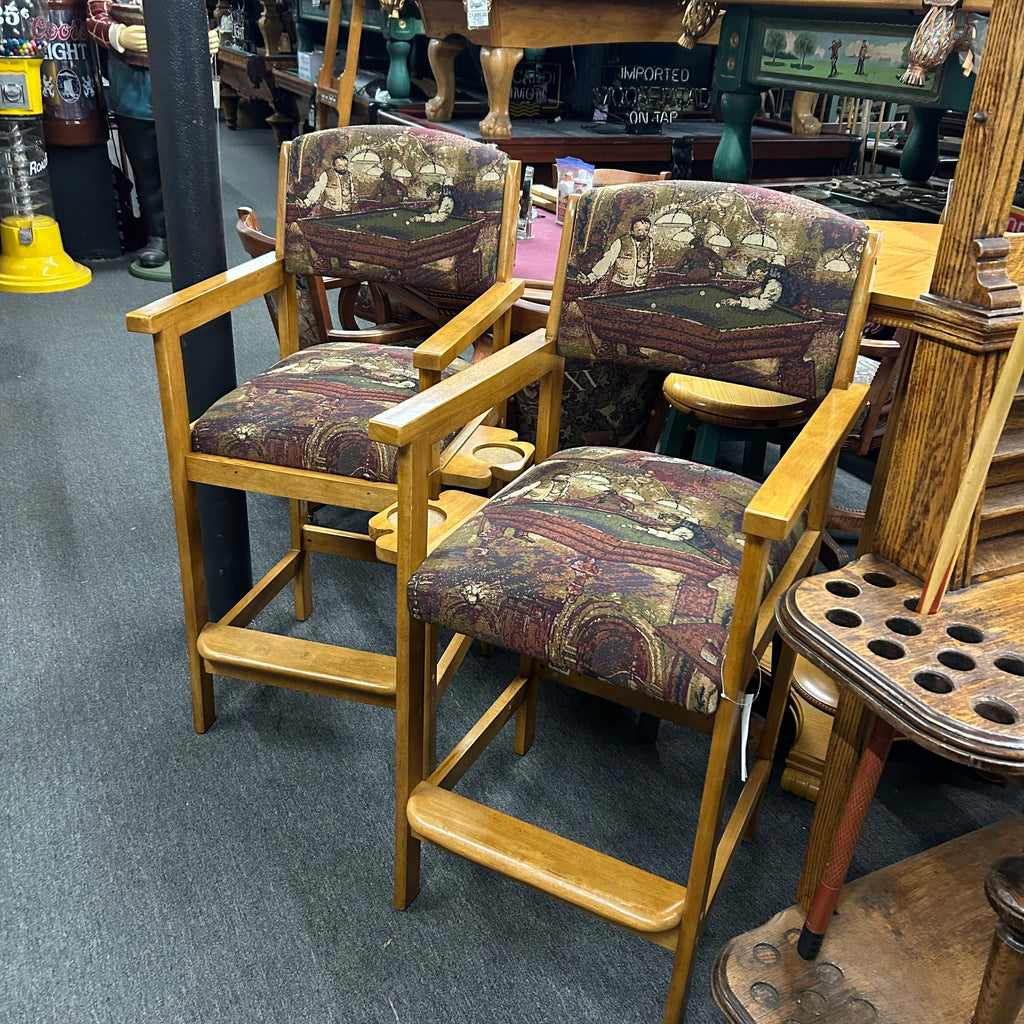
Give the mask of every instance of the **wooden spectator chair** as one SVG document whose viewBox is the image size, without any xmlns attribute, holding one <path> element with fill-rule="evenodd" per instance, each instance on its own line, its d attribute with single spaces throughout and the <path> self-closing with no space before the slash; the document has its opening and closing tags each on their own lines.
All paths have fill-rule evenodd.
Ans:
<svg viewBox="0 0 1024 1024">
<path fill-rule="evenodd" d="M 523 289 L 511 276 L 518 202 L 519 165 L 486 146 L 441 133 L 412 133 L 402 128 L 363 126 L 312 133 L 282 147 L 275 251 L 127 315 L 129 329 L 154 335 L 180 557 L 195 729 L 203 733 L 215 719 L 213 674 L 394 707 L 397 657 L 252 629 L 251 621 L 291 581 L 298 620 L 312 612 L 311 551 L 398 564 L 400 585 L 416 563 L 404 541 L 409 524 L 395 517 L 398 472 L 395 448 L 367 437 L 369 418 L 469 366 L 458 355 L 488 331 L 501 349 L 509 337 L 509 311 Z M 208 620 L 196 494 L 199 483 L 286 497 L 290 502 L 291 548 L 220 621 Z M 406 324 L 392 345 L 387 330 L 333 330 L 326 342 L 300 349 L 296 311 L 297 278 L 331 278 L 386 283 L 399 279 L 459 311 L 412 349 Z M 268 293 L 274 296 L 281 360 L 220 399 L 189 423 L 180 340 L 188 331 Z M 442 489 L 460 458 L 480 465 L 476 428 L 486 413 L 434 450 L 431 507 L 438 531 L 483 498 Z M 366 533 L 310 524 L 307 513 L 312 502 L 372 513 Z M 441 216 L 441 192 L 453 200 Z"/>
<path fill-rule="evenodd" d="M 408 607 L 399 611 L 402 658 L 398 696 L 399 772 L 397 779 L 396 904 L 405 908 L 420 889 L 420 845 L 426 841 L 611 922 L 673 952 L 664 1021 L 681 1020 L 694 950 L 740 838 L 751 838 L 761 810 L 786 700 L 790 664 L 780 664 L 748 777 L 735 801 L 728 792 L 742 708 L 773 635 L 777 596 L 815 565 L 838 453 L 865 400 L 867 387 L 851 383 L 874 259 L 875 238 L 862 223 L 828 212 L 828 235 L 845 239 L 855 269 L 851 275 L 831 272 L 813 225 L 822 209 L 799 198 L 753 187 L 684 181 L 662 181 L 593 189 L 570 202 L 547 327 L 512 343 L 438 388 L 372 419 L 370 437 L 399 447 L 399 487 L 419 524 L 426 504 L 432 446 L 458 423 L 533 380 L 540 381 L 537 463 L 430 551 L 423 526 L 410 541 L 414 560 L 426 555 L 408 581 Z M 677 863 L 659 875 L 452 790 L 503 725 L 515 718 L 515 749 L 524 755 L 531 744 L 542 681 L 576 688 L 711 735 L 693 747 L 703 790 L 692 842 L 681 842 Z M 564 358 L 696 374 L 815 397 L 818 407 L 765 483 L 664 455 L 594 445 L 557 452 Z M 425 719 L 433 714 L 434 634 L 441 627 L 519 653 L 519 674 L 432 772 L 423 772 Z M 747 265 L 768 246 L 788 254 L 802 292 L 801 312 L 777 313 L 768 339 L 778 358 L 750 360 L 748 327 L 753 319 L 726 302 L 748 289 Z M 689 258 L 692 239 L 682 225 L 718 205 L 728 201 L 734 250 L 713 287 Z M 618 766 L 597 762 L 584 778 L 550 780 L 568 791 L 566 813 L 580 804 L 580 785 L 597 788 Z M 651 789 L 682 785 L 679 775 L 664 779 L 652 768 Z"/>
</svg>

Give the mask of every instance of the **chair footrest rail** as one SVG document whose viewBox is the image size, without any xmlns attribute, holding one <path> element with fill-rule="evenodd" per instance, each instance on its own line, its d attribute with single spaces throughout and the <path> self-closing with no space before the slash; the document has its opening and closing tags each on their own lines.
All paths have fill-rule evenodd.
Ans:
<svg viewBox="0 0 1024 1024">
<path fill-rule="evenodd" d="M 680 922 L 686 897 L 686 888 L 594 850 L 430 784 L 420 782 L 407 803 L 407 816 L 414 833 L 420 838 L 466 858 L 663 945 L 674 948 L 674 939 L 661 940 L 660 933 L 673 932 Z"/>
</svg>

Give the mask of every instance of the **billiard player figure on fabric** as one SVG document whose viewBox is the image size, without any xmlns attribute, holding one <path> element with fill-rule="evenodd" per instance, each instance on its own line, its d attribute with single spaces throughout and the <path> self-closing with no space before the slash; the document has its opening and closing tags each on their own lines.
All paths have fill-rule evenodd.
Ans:
<svg viewBox="0 0 1024 1024">
<path fill-rule="evenodd" d="M 412 217 L 412 222 L 435 223 L 443 223 L 452 215 L 455 209 L 455 195 L 453 182 L 449 178 L 443 184 L 433 183 L 427 188 L 427 198 L 435 204 L 434 209 L 429 212 Z"/>
<path fill-rule="evenodd" d="M 346 154 L 338 154 L 333 159 L 332 164 L 321 173 L 304 199 L 300 198 L 296 200 L 297 204 L 305 208 L 311 208 L 319 204 L 324 211 L 340 213 L 352 211 L 355 194 L 352 176 L 349 170 L 349 162 Z"/>
<path fill-rule="evenodd" d="M 644 288 L 654 269 L 654 259 L 653 242 L 650 236 L 651 220 L 646 215 L 633 218 L 629 236 L 616 238 L 588 274 L 580 275 L 587 284 L 594 284 L 611 271 L 610 282 L 620 288 Z"/>
</svg>

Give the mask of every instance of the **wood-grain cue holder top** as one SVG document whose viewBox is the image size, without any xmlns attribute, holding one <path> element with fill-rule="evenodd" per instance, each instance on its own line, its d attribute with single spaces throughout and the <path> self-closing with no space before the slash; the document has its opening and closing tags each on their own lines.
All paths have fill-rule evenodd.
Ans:
<svg viewBox="0 0 1024 1024">
<path fill-rule="evenodd" d="M 792 587 L 779 602 L 776 616 L 782 636 L 797 652 L 857 695 L 873 712 L 926 749 L 955 762 L 999 774 L 1024 775 L 1024 602 L 1020 601 L 1024 577 L 1020 574 L 998 578 L 946 594 L 939 612 L 926 617 L 915 612 L 922 581 L 877 556 L 869 554 L 835 571 L 811 577 Z"/>
</svg>

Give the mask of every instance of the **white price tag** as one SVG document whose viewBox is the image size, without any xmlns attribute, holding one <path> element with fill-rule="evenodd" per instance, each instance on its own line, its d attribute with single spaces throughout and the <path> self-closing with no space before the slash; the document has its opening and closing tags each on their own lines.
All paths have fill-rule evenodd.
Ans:
<svg viewBox="0 0 1024 1024">
<path fill-rule="evenodd" d="M 466 8 L 467 14 L 467 25 L 469 29 L 475 29 L 486 28 L 489 23 L 489 18 L 490 0 L 467 0 Z"/>
</svg>

